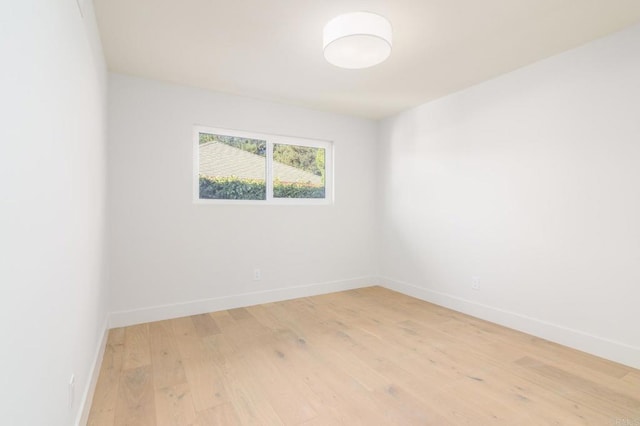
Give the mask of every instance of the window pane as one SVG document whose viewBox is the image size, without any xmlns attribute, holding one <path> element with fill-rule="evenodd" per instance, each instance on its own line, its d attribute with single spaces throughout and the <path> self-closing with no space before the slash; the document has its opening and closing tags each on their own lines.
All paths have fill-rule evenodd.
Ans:
<svg viewBox="0 0 640 426">
<path fill-rule="evenodd" d="M 325 198 L 325 149 L 321 148 L 282 144 L 273 144 L 273 174 L 274 180 L 273 184 L 274 198 Z"/>
<path fill-rule="evenodd" d="M 199 133 L 199 199 L 261 200 L 266 200 L 266 141 L 230 136 Z"/>
</svg>

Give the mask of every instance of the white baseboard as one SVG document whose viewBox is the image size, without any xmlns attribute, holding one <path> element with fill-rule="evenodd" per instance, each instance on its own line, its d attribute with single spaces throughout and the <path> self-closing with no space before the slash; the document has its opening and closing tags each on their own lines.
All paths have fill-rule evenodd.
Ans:
<svg viewBox="0 0 640 426">
<path fill-rule="evenodd" d="M 376 281 L 386 288 L 476 317 L 533 335 L 557 343 L 636 368 L 640 368 L 640 348 L 548 322 L 535 318 L 508 311 L 455 296 L 387 278 L 380 278 Z"/>
<path fill-rule="evenodd" d="M 377 281 L 372 277 L 361 277 L 351 279 L 291 287 L 212 298 L 168 305 L 157 306 L 127 311 L 112 312 L 109 317 L 109 328 L 122 327 L 137 324 L 175 318 L 248 306 L 322 294 L 376 285 Z"/>
<path fill-rule="evenodd" d="M 76 419 L 75 426 L 81 426 L 87 424 L 93 398 L 99 376 L 107 341 L 108 335 L 108 323 L 109 317 L 107 316 L 103 324 L 102 331 L 102 336 L 95 353 L 93 362 L 89 372 L 89 379 L 83 393 L 82 398 L 80 401 L 80 408 Z"/>
</svg>

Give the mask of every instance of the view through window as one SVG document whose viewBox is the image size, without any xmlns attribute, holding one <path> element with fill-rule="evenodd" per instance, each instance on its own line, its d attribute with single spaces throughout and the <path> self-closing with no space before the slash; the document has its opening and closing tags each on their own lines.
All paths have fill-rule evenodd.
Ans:
<svg viewBox="0 0 640 426">
<path fill-rule="evenodd" d="M 293 200 L 325 201 L 329 200 L 329 193 L 331 150 L 330 142 L 275 136 L 259 135 L 220 129 L 198 129 L 197 134 L 197 170 L 198 190 L 197 199 L 202 200 L 231 200 L 285 202 Z"/>
</svg>

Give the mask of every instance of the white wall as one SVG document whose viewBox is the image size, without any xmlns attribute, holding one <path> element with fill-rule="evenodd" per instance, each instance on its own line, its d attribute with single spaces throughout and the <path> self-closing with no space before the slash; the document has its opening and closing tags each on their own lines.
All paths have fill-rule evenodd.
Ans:
<svg viewBox="0 0 640 426">
<path fill-rule="evenodd" d="M 640 25 L 434 102 L 428 103 L 382 122 L 380 130 L 380 161 L 383 196 L 379 201 L 384 229 L 381 247 L 382 272 L 390 287 L 638 367 L 640 358 L 640 166 Z M 472 276 L 479 277 L 480 291 L 471 290 Z"/>
<path fill-rule="evenodd" d="M 109 179 L 110 257 L 112 325 L 119 325 L 321 292 L 371 284 L 367 277 L 375 274 L 375 230 L 373 221 L 376 123 L 369 121 L 119 75 L 111 75 L 109 91 Z M 335 157 L 335 205 L 326 206 L 200 205 L 192 202 L 193 128 L 195 124 L 334 141 Z M 253 281 L 253 270 L 257 267 L 262 271 L 262 281 Z"/>
<path fill-rule="evenodd" d="M 97 347 L 102 339 L 106 317 L 106 302 L 103 274 L 103 254 L 105 178 L 106 73 L 90 1 L 83 20 L 75 0 L 22 0 L 0 2 L 0 343 L 0 423 L 7 425 L 69 425 L 78 417 Z M 74 372 L 76 377 L 74 405 L 68 408 L 68 380 Z"/>
</svg>

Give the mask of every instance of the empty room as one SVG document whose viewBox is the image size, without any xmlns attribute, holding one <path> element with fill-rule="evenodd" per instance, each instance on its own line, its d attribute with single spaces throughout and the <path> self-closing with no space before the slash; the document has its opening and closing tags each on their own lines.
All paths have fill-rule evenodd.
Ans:
<svg viewBox="0 0 640 426">
<path fill-rule="evenodd" d="M 0 342 L 0 424 L 9 426 L 136 425 L 640 425 L 640 2 L 636 0 L 268 0 L 1 0 L 0 5 Z"/>
</svg>

